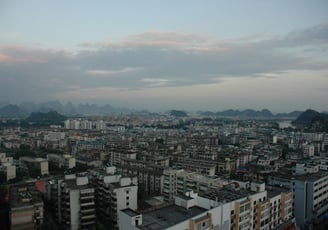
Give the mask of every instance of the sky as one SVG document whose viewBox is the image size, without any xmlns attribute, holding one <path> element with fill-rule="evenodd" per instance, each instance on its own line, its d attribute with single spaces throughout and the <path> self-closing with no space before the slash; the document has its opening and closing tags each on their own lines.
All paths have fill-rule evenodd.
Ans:
<svg viewBox="0 0 328 230">
<path fill-rule="evenodd" d="M 58 100 L 62 102 L 110 104 L 115 106 L 154 111 L 172 109 L 221 111 L 227 109 L 269 109 L 274 112 L 285 112 L 310 108 L 320 111 L 328 110 L 328 0 L 247 0 L 233 0 L 229 1 L 211 0 L 206 1 L 186 0 L 147 1 L 141 0 L 104 1 L 56 0 L 31 0 L 27 1 L 11 0 L 0 0 L 0 104 L 10 103 L 17 104 L 30 101 L 39 102 Z"/>
</svg>

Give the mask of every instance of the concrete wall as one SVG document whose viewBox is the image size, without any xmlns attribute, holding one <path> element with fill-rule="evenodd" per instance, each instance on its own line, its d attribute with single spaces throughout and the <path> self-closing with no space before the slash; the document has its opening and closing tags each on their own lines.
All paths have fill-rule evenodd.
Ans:
<svg viewBox="0 0 328 230">
<path fill-rule="evenodd" d="M 295 190 L 294 195 L 295 193 L 294 205 L 295 211 L 294 216 L 295 214 L 296 221 L 298 225 L 302 225 L 305 223 L 306 215 L 305 217 L 306 203 L 306 182 L 300 181 L 295 181 Z"/>
<path fill-rule="evenodd" d="M 79 213 L 80 209 L 79 194 L 79 190 L 71 190 L 70 193 L 70 199 L 71 223 L 71 230 L 77 230 L 79 227 Z"/>
<path fill-rule="evenodd" d="M 138 187 L 134 185 L 127 187 L 116 188 L 114 191 L 116 192 L 117 204 L 117 215 L 119 211 L 120 210 L 121 210 L 129 208 L 133 210 L 136 210 L 138 206 L 137 205 L 137 193 Z M 126 198 L 129 197 L 128 199 Z"/>
<path fill-rule="evenodd" d="M 11 179 L 17 178 L 16 177 L 16 166 L 12 165 L 8 165 L 7 167 L 6 165 L 7 175 L 7 181 Z"/>
<path fill-rule="evenodd" d="M 48 165 L 48 161 L 43 161 L 39 163 L 41 164 L 40 165 L 41 175 L 49 174 Z"/>
<path fill-rule="evenodd" d="M 118 211 L 118 215 L 119 223 L 118 221 L 119 227 L 119 229 L 126 230 L 136 230 L 139 228 L 136 228 L 133 222 L 133 217 L 132 217 L 121 211 Z"/>
</svg>

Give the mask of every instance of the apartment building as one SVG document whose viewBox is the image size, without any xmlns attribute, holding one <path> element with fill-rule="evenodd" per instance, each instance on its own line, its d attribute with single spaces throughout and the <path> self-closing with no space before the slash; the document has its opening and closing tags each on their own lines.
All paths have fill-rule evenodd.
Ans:
<svg viewBox="0 0 328 230">
<path fill-rule="evenodd" d="M 216 172 L 216 168 L 217 166 L 215 162 L 208 160 L 204 160 L 194 159 L 188 158 L 190 159 L 178 160 L 178 161 L 173 163 L 173 164 L 175 167 L 187 169 L 198 173 L 204 175 L 210 176 L 214 176 Z"/>
<path fill-rule="evenodd" d="M 20 163 L 24 165 L 29 169 L 35 169 L 39 170 L 40 175 L 42 175 L 49 174 L 48 165 L 48 160 L 43 158 L 24 157 L 20 157 L 19 159 Z"/>
<path fill-rule="evenodd" d="M 65 130 L 66 129 L 76 129 L 97 130 L 102 130 L 106 129 L 106 122 L 102 120 L 92 121 L 87 120 L 83 119 L 80 119 L 76 120 L 66 120 L 64 123 Z"/>
<path fill-rule="evenodd" d="M 112 167 L 108 167 L 103 171 L 99 171 L 94 173 L 94 177 L 93 182 L 96 189 L 96 202 L 97 208 L 104 216 L 109 218 L 115 225 L 117 222 L 118 211 L 128 208 L 133 210 L 137 210 L 137 198 L 138 194 L 137 177 L 123 177 L 119 174 L 116 173 L 116 169 L 113 165 Z"/>
<path fill-rule="evenodd" d="M 137 177 L 138 179 L 138 192 L 143 194 L 152 195 L 158 195 L 162 193 L 164 178 L 163 172 L 164 170 L 161 166 L 151 165 L 147 165 L 147 167 L 137 167 L 124 164 L 125 165 L 117 166 L 117 170 L 124 176 L 132 175 Z"/>
<path fill-rule="evenodd" d="M 2 172 L 6 175 L 5 176 L 6 181 L 16 178 L 16 167 L 17 166 L 13 165 L 13 158 L 11 157 L 6 157 L 6 153 L 0 153 L 0 172 Z"/>
<path fill-rule="evenodd" d="M 89 229 L 95 226 L 96 222 L 95 201 L 95 190 L 92 185 L 89 181 L 87 176 L 83 174 L 76 175 L 66 175 L 64 179 L 54 180 L 48 181 L 45 188 L 46 197 L 52 206 L 57 222 L 65 229 L 69 229 L 73 230 L 80 229 Z"/>
<path fill-rule="evenodd" d="M 11 186 L 10 191 L 10 208 L 9 212 L 10 224 L 10 229 L 15 230 L 30 230 L 39 229 L 43 221 L 43 203 L 40 192 L 37 189 L 34 183 L 29 183 L 27 184 L 23 184 L 19 185 Z"/>
<path fill-rule="evenodd" d="M 279 190 L 279 187 L 268 196 L 264 184 L 253 184 L 252 189 L 258 191 L 233 189 L 214 189 L 199 195 L 190 191 L 183 195 L 174 196 L 174 204 L 150 211 L 138 213 L 132 210 L 128 209 L 120 211 L 119 216 L 119 225 L 120 229 L 154 229 L 187 230 L 202 229 L 238 230 L 255 229 L 263 230 L 266 229 L 288 229 L 294 226 L 294 219 L 292 213 L 290 201 L 293 199 L 290 190 Z M 274 206 L 280 198 L 281 202 L 278 213 L 274 212 Z"/>
<path fill-rule="evenodd" d="M 211 188 L 221 188 L 227 182 L 216 177 L 210 177 L 199 174 L 195 172 L 187 171 L 183 169 L 165 169 L 163 173 L 164 175 L 163 194 L 165 201 L 170 202 L 174 201 L 174 196 L 178 194 L 185 194 L 186 191 L 192 190 L 196 192 L 205 191 L 209 190 Z"/>
<path fill-rule="evenodd" d="M 311 222 L 313 218 L 319 217 L 328 211 L 328 174 L 323 172 L 318 172 L 316 173 L 300 175 L 294 175 L 286 173 L 275 173 L 269 176 L 268 183 L 272 185 L 286 186 L 292 189 L 294 193 L 294 213 L 296 218 L 296 222 L 298 226 L 303 226 Z"/>
<path fill-rule="evenodd" d="M 56 154 L 47 154 L 47 160 L 54 163 L 60 168 L 70 169 L 75 167 L 76 165 L 76 158 L 71 155 L 66 154 L 62 155 Z"/>
</svg>

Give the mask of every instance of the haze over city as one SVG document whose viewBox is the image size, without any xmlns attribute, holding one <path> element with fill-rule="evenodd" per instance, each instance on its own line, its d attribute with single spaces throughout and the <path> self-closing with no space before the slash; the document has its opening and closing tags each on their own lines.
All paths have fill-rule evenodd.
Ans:
<svg viewBox="0 0 328 230">
<path fill-rule="evenodd" d="M 70 101 L 74 103 L 87 102 L 142 109 L 156 110 L 178 108 L 190 110 L 207 110 L 242 109 L 249 108 L 258 109 L 267 108 L 275 112 L 298 110 L 312 108 L 320 111 L 328 109 L 328 1 L 323 1 L 205 1 L 33 1 L 11 1 L 0 2 L 0 103 L 20 103 L 24 101 L 40 102 L 50 100 Z"/>
</svg>

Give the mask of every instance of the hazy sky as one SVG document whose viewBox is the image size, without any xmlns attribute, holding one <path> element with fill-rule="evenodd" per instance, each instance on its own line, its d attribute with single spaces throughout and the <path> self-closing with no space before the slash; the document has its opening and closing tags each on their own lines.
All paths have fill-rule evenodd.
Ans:
<svg viewBox="0 0 328 230">
<path fill-rule="evenodd" d="M 0 0 L 0 102 L 19 103 L 25 101 L 36 101 L 59 100 L 63 102 L 95 102 L 103 104 L 108 103 L 116 106 L 155 110 L 173 108 L 191 110 L 205 110 L 220 111 L 230 108 L 239 109 L 252 108 L 257 109 L 268 108 L 275 112 L 309 109 L 328 110 L 328 0 L 302 0 L 248 0 L 204 1 L 188 0 L 144 1 L 140 0 L 120 1 L 83 1 L 79 0 L 61 1 L 40 0 L 38 1 Z"/>
</svg>

